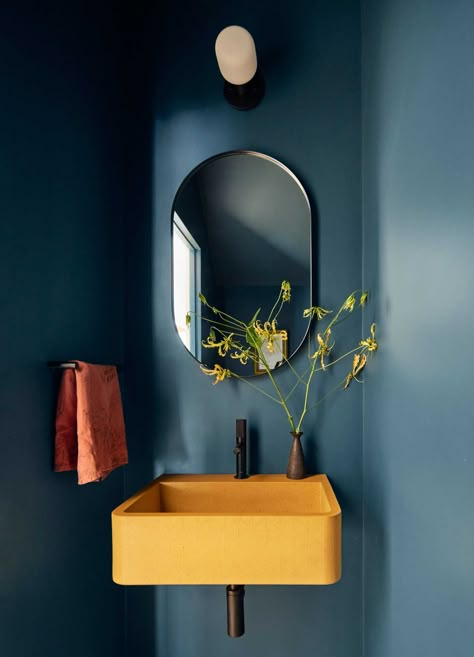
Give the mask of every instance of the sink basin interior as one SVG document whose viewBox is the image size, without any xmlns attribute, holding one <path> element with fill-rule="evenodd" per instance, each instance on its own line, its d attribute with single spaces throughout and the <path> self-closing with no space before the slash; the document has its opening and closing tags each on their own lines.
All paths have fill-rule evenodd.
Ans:
<svg viewBox="0 0 474 657">
<path fill-rule="evenodd" d="M 163 477 L 123 511 L 127 513 L 160 514 L 198 514 L 293 515 L 320 514 L 331 513 L 331 508 L 321 482 L 300 480 L 291 486 L 276 476 L 274 481 L 271 476 L 261 477 L 255 476 L 246 480 L 236 480 L 224 475 L 221 480 L 217 474 L 211 482 L 208 476 L 200 480 L 198 476 L 191 479 L 184 475 L 181 481 L 178 475 Z"/>
</svg>

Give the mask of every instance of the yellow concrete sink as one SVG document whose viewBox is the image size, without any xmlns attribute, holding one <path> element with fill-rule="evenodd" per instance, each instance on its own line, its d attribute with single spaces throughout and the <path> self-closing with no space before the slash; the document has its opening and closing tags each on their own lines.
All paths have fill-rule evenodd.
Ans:
<svg viewBox="0 0 474 657">
<path fill-rule="evenodd" d="M 112 514 L 113 544 L 113 578 L 116 583 L 127 585 L 157 584 L 332 584 L 341 577 L 341 510 L 326 475 L 317 475 L 301 480 L 288 480 L 285 475 L 256 475 L 244 480 L 237 480 L 231 475 L 162 475 L 115 509 Z"/>
</svg>

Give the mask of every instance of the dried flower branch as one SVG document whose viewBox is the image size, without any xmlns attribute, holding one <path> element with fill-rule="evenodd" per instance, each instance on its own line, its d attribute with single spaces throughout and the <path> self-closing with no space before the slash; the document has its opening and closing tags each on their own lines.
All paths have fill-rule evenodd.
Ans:
<svg viewBox="0 0 474 657">
<path fill-rule="evenodd" d="M 285 280 L 282 284 L 277 298 L 267 319 L 263 321 L 259 319 L 261 309 L 257 310 L 249 322 L 245 322 L 210 305 L 204 295 L 199 295 L 202 305 L 218 317 L 218 321 L 201 315 L 200 318 L 210 323 L 209 337 L 202 341 L 202 346 L 207 349 L 216 349 L 219 356 L 223 357 L 227 355 L 245 365 L 250 361 L 261 363 L 268 375 L 275 392 L 275 396 L 269 394 L 257 385 L 229 369 L 217 364 L 211 369 L 201 365 L 201 369 L 206 375 L 215 377 L 214 385 L 232 377 L 239 379 L 280 405 L 283 409 L 293 432 L 301 431 L 303 421 L 308 411 L 320 404 L 327 396 L 338 389 L 347 389 L 352 381 L 361 382 L 359 376 L 367 365 L 367 353 L 374 355 L 378 347 L 375 335 L 375 324 L 371 325 L 369 337 L 360 341 L 357 346 L 335 359 L 330 359 L 337 343 L 334 337 L 334 328 L 349 314 L 353 312 L 357 305 L 361 308 L 366 305 L 368 294 L 365 290 L 354 291 L 348 296 L 335 314 L 330 310 L 317 306 L 303 310 L 303 317 L 318 322 L 326 319 L 328 315 L 333 314 L 326 327 L 315 334 L 317 345 L 316 351 L 308 356 L 309 364 L 303 373 L 298 373 L 280 347 L 280 341 L 288 339 L 287 331 L 278 328 L 277 319 L 285 303 L 289 303 L 291 299 L 291 284 Z M 351 369 L 341 382 L 329 393 L 313 405 L 309 406 L 310 390 L 316 372 L 323 372 L 351 355 L 353 356 Z M 297 380 L 289 393 L 284 394 L 274 376 L 274 372 L 267 361 L 266 353 L 273 353 L 278 347 L 281 351 L 282 361 L 288 365 Z M 304 385 L 304 397 L 303 406 L 295 421 L 289 406 L 289 400 L 299 385 Z M 192 314 L 188 313 L 186 320 L 190 320 Z"/>
</svg>

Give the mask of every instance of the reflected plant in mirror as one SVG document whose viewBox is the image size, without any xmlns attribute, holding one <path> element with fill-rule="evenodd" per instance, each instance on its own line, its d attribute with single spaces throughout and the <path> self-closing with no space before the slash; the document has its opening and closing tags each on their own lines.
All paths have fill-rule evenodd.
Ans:
<svg viewBox="0 0 474 657">
<path fill-rule="evenodd" d="M 185 179 L 178 190 L 172 207 L 173 281 L 173 310 L 176 329 L 186 349 L 201 363 L 211 365 L 208 351 L 202 347 L 202 337 L 207 335 L 205 322 L 185 323 L 187 310 L 200 314 L 201 302 L 198 295 L 199 291 L 225 312 L 242 317 L 250 317 L 253 309 L 262 307 L 262 318 L 271 311 L 270 300 L 277 296 L 283 277 L 291 277 L 293 299 L 302 307 L 312 306 L 311 213 L 308 197 L 299 180 L 284 164 L 266 155 L 249 151 L 236 151 L 218 155 L 200 164 Z M 279 325 L 286 330 L 288 339 L 282 343 L 290 359 L 303 342 L 309 327 L 309 319 L 293 311 L 293 307 L 286 305 L 280 311 Z M 265 372 L 260 362 L 251 369 L 235 364 L 240 376 L 252 376 Z M 268 361 L 273 355 L 267 352 Z"/>
<path fill-rule="evenodd" d="M 318 406 L 331 394 L 339 390 L 347 390 L 353 381 L 361 383 L 360 376 L 367 363 L 367 355 L 376 353 L 378 346 L 375 334 L 375 324 L 371 325 L 369 336 L 356 342 L 354 347 L 337 356 L 335 348 L 337 328 L 355 309 L 364 307 L 367 301 L 367 292 L 359 290 L 352 292 L 336 312 L 319 306 L 306 308 L 301 315 L 317 324 L 317 330 L 309 332 L 307 361 L 303 371 L 298 372 L 289 361 L 282 346 L 287 340 L 287 332 L 279 327 L 278 319 L 285 304 L 289 304 L 291 299 L 291 287 L 289 281 L 283 281 L 277 298 L 268 316 L 261 320 L 261 308 L 257 309 L 248 322 L 215 307 L 201 293 L 200 300 L 208 312 L 200 318 L 209 324 L 208 337 L 201 342 L 204 349 L 214 350 L 215 360 L 213 368 L 201 366 L 203 373 L 214 378 L 214 385 L 233 377 L 241 380 L 281 407 L 290 426 L 290 432 L 294 438 L 292 450 L 295 463 L 290 459 L 287 474 L 293 479 L 305 477 L 304 460 L 300 440 L 304 420 L 308 412 Z M 336 385 L 318 400 L 310 394 L 315 375 L 327 373 L 332 367 L 351 356 L 352 360 L 350 368 Z M 237 373 L 229 362 L 237 361 L 244 366 L 261 363 L 273 386 L 273 395 L 260 386 Z M 286 363 L 295 377 L 294 384 L 287 390 L 277 380 L 274 364 L 269 362 L 268 353 L 274 355 L 278 367 Z M 299 386 L 303 387 L 302 405 L 296 411 L 292 406 L 298 406 L 302 396 L 293 397 Z M 187 322 L 191 325 L 199 318 L 190 311 Z"/>
</svg>

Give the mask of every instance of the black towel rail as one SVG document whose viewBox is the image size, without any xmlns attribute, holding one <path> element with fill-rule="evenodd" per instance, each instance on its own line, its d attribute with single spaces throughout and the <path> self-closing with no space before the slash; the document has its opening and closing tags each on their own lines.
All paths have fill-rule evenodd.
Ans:
<svg viewBox="0 0 474 657">
<path fill-rule="evenodd" d="M 58 369 L 77 369 L 78 365 L 78 361 L 49 361 L 47 364 L 49 368 Z M 121 369 L 121 365 L 115 365 L 119 371 Z"/>
</svg>

